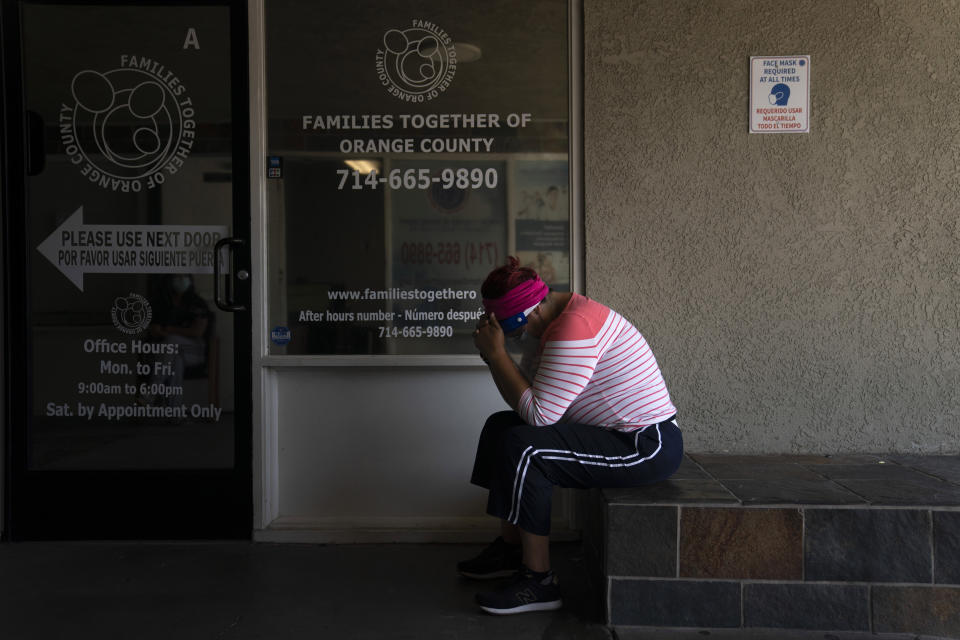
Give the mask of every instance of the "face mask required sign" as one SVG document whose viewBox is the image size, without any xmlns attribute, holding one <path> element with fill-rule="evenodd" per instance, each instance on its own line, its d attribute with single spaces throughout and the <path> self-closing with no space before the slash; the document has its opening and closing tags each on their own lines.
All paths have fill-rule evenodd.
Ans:
<svg viewBox="0 0 960 640">
<path fill-rule="evenodd" d="M 789 56 L 777 57 L 755 56 L 750 58 L 750 133 L 809 133 L 810 71 L 810 56 Z"/>
</svg>

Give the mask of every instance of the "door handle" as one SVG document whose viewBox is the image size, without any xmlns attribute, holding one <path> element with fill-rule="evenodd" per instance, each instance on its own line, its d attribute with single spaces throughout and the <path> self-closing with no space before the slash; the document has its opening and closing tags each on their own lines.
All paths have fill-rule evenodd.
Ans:
<svg viewBox="0 0 960 640">
<path fill-rule="evenodd" d="M 243 281 L 249 279 L 249 273 L 245 270 L 236 270 L 234 262 L 235 255 L 234 251 L 235 247 L 244 245 L 244 241 L 238 238 L 228 237 L 219 240 L 214 246 L 214 301 L 217 307 L 224 311 L 233 312 L 242 311 L 246 309 L 244 305 L 238 304 L 234 298 L 235 286 L 233 281 L 234 277 Z M 228 249 L 229 268 L 227 275 L 226 285 L 221 291 L 221 286 L 223 282 L 223 274 L 221 270 L 221 254 L 224 247 Z"/>
</svg>

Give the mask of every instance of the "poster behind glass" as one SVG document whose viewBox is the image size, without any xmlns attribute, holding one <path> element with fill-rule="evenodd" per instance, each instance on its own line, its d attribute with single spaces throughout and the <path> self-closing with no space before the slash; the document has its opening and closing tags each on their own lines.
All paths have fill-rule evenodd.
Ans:
<svg viewBox="0 0 960 640">
<path fill-rule="evenodd" d="M 270 353 L 275 354 L 474 354 L 471 332 L 482 310 L 479 287 L 486 274 L 512 254 L 539 270 L 556 290 L 570 289 L 569 228 L 567 3 L 561 0 L 495 1 L 476 7 L 437 2 L 356 2 L 341 8 L 298 0 L 281 0 L 267 4 L 268 196 Z M 331 24 L 339 25 L 333 37 L 326 29 Z"/>
</svg>

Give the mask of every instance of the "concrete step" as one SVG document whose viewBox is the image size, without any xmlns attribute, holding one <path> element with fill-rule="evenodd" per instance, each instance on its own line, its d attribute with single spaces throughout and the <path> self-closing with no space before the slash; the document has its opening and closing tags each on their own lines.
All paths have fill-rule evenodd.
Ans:
<svg viewBox="0 0 960 640">
<path fill-rule="evenodd" d="M 593 512 L 583 536 L 591 573 L 603 587 L 607 622 L 615 628 L 648 627 L 753 629 L 762 628 L 960 636 L 960 456 L 730 456 L 690 454 L 672 480 L 647 487 L 589 492 L 586 508 Z"/>
</svg>

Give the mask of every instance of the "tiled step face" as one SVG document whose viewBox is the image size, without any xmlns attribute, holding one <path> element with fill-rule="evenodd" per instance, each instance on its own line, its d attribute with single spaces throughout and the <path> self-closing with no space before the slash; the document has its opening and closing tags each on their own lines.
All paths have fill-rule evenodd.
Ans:
<svg viewBox="0 0 960 640">
<path fill-rule="evenodd" d="M 609 623 L 615 626 L 656 626 L 734 628 L 741 626 L 740 598 L 741 586 L 736 582 L 706 581 L 611 579 L 609 587 Z"/>
<path fill-rule="evenodd" d="M 797 509 L 690 508 L 682 508 L 680 512 L 680 528 L 679 577 L 691 578 L 782 580 L 803 580 L 802 538 L 803 530 L 803 514 Z"/>
<path fill-rule="evenodd" d="M 608 623 L 614 626 L 733 628 L 767 628 L 888 633 L 923 634 L 939 637 L 957 637 L 960 632 L 960 587 L 913 586 L 849 584 L 748 582 L 610 578 Z"/>
<path fill-rule="evenodd" d="M 932 583 L 931 512 L 924 510 L 881 509 L 810 509 L 805 512 L 806 530 L 804 544 L 805 575 L 807 581 L 846 581 L 924 583 Z"/>
<path fill-rule="evenodd" d="M 869 588 L 865 585 L 834 585 L 794 583 L 788 584 L 755 583 L 744 585 L 743 598 L 744 626 L 795 629 L 849 631 L 870 631 Z"/>
<path fill-rule="evenodd" d="M 935 582 L 939 584 L 960 584 L 960 512 L 946 512 L 934 511 L 932 514 L 933 518 L 934 572 Z"/>
<path fill-rule="evenodd" d="M 942 637 L 960 637 L 960 587 L 898 586 L 872 586 L 873 630 L 878 633 L 892 632 L 925 634 Z"/>
<path fill-rule="evenodd" d="M 606 564 L 608 575 L 656 577 L 675 577 L 677 557 L 677 507 L 660 507 L 656 506 L 638 507 L 612 505 L 607 510 L 607 521 L 608 525 Z"/>
<path fill-rule="evenodd" d="M 819 456 L 703 457 L 700 465 L 694 456 L 670 481 L 644 488 L 595 491 L 596 517 L 606 524 L 591 537 L 607 592 L 608 619 L 613 626 L 740 627 L 931 634 L 960 638 L 960 457 L 902 457 L 903 463 L 885 462 L 874 456 L 850 456 L 828 459 Z"/>
<path fill-rule="evenodd" d="M 613 576 L 756 580 L 945 584 L 960 584 L 960 512 L 916 509 L 825 508 L 791 509 L 628 505 L 613 504 L 606 507 L 607 530 L 604 539 L 606 575 Z"/>
</svg>

